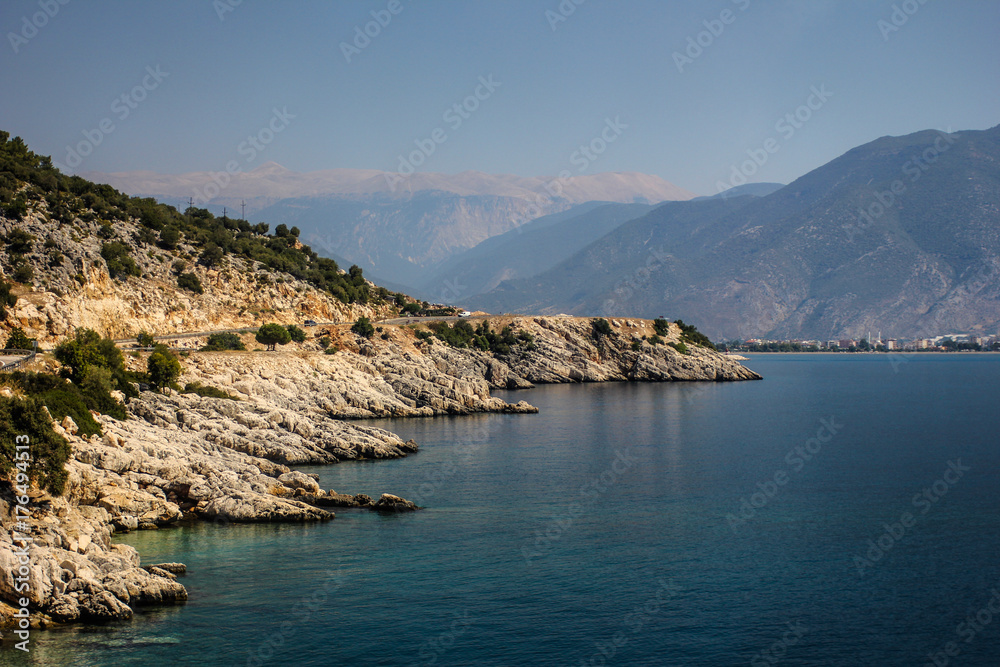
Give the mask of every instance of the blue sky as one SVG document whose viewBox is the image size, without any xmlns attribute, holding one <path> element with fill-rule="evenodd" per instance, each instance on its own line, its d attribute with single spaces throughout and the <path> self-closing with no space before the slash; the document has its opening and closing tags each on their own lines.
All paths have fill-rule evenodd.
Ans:
<svg viewBox="0 0 1000 667">
<path fill-rule="evenodd" d="M 639 171 L 658 175 L 699 194 L 709 194 L 743 174 L 751 181 L 788 182 L 867 140 L 930 128 L 983 129 L 1000 123 L 1000 2 L 928 2 L 714 0 L 697 2 L 574 0 L 300 2 L 251 0 L 176 0 L 153 2 L 58 0 L 5 0 L 0 8 L 0 128 L 23 137 L 32 148 L 66 165 L 69 145 L 96 144 L 71 172 L 149 170 L 171 173 L 222 169 L 234 158 L 250 168 L 272 160 L 298 172 L 341 167 L 395 170 L 416 150 L 420 170 L 451 173 L 469 170 L 539 176 L 570 172 Z M 572 159 L 581 144 L 602 148 L 601 134 L 609 118 L 621 128 L 592 160 Z M 245 140 L 256 135 L 261 148 L 248 163 Z M 368 43 L 354 37 L 378 17 L 387 25 L 370 24 Z M 753 154 L 762 164 L 741 166 Z M 275 109 L 285 120 L 274 124 Z"/>
</svg>

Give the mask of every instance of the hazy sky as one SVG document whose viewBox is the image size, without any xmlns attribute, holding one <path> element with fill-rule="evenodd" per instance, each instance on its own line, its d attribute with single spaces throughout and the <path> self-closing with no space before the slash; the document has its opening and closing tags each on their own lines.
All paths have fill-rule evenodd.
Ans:
<svg viewBox="0 0 1000 667">
<path fill-rule="evenodd" d="M 149 170 L 172 173 L 224 169 L 229 161 L 245 171 L 272 160 L 298 172 L 332 168 L 408 169 L 452 173 L 468 170 L 536 176 L 614 171 L 654 173 L 699 194 L 713 193 L 753 154 L 762 163 L 743 166 L 751 181 L 788 182 L 853 147 L 884 135 L 898 135 L 929 128 L 984 129 L 1000 123 L 1000 3 L 993 1 L 804 1 L 716 0 L 695 2 L 574 0 L 296 2 L 292 0 L 178 0 L 162 1 L 4 0 L 0 6 L 0 126 L 64 165 L 76 162 L 66 147 L 82 147 L 75 172 Z"/>
</svg>

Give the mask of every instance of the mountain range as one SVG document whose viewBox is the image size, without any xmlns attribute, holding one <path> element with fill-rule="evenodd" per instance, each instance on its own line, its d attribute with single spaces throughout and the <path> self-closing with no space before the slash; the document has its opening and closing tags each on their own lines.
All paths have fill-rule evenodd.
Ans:
<svg viewBox="0 0 1000 667">
<path fill-rule="evenodd" d="M 491 237 L 508 232 L 533 219 L 591 201 L 655 203 L 690 199 L 695 195 L 656 176 L 637 173 L 606 173 L 553 178 L 494 175 L 473 171 L 457 174 L 415 173 L 407 177 L 374 170 L 338 169 L 297 173 L 270 161 L 250 171 L 236 173 L 202 172 L 174 175 L 149 172 L 87 173 L 80 175 L 92 181 L 108 184 L 131 195 L 150 196 L 183 209 L 190 202 L 221 214 L 223 207 L 234 215 L 245 202 L 249 216 L 299 227 L 302 240 L 324 254 L 357 264 L 384 283 L 413 286 L 423 282 L 429 269 Z"/>
<path fill-rule="evenodd" d="M 424 299 L 496 312 L 684 318 L 713 338 L 858 338 L 870 330 L 897 337 L 919 337 L 951 332 L 996 332 L 1000 324 L 1000 126 L 987 130 L 948 133 L 930 130 L 899 137 L 883 137 L 853 149 L 787 185 L 754 182 L 710 197 L 696 197 L 655 176 L 627 173 L 544 179 L 465 172 L 457 175 L 415 174 L 393 188 L 394 174 L 361 170 L 336 170 L 298 174 L 271 163 L 237 176 L 211 203 L 233 207 L 243 199 L 257 207 L 255 216 L 300 227 L 302 239 L 323 254 L 362 266 L 375 281 Z M 206 173 L 171 176 L 137 172 L 89 176 L 129 192 L 175 201 L 211 176 Z"/>
<path fill-rule="evenodd" d="M 534 276 L 500 283 L 494 290 L 471 299 L 470 305 L 487 310 L 682 317 L 713 337 L 818 338 L 859 337 L 872 330 L 894 337 L 919 337 L 951 332 L 996 332 L 1000 324 L 1000 126 L 988 130 L 947 133 L 929 130 L 901 137 L 884 137 L 856 148 L 764 197 L 749 195 L 662 204 L 644 216 L 625 223 L 554 266 Z"/>
</svg>

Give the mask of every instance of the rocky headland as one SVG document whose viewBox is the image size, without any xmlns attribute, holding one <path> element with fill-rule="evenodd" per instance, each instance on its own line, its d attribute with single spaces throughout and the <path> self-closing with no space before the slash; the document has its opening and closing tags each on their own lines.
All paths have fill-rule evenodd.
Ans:
<svg viewBox="0 0 1000 667">
<path fill-rule="evenodd" d="M 168 568 L 142 567 L 134 548 L 112 542 L 114 532 L 161 528 L 190 519 L 217 523 L 332 520 L 340 507 L 399 512 L 416 508 L 412 503 L 388 493 L 379 498 L 321 489 L 316 478 L 294 470 L 294 466 L 401 457 L 417 451 L 417 444 L 366 424 L 364 418 L 538 412 L 524 400 L 512 404 L 490 394 L 493 389 L 529 388 L 537 383 L 627 381 L 718 381 L 758 379 L 757 375 L 724 355 L 692 345 L 684 355 L 666 343 L 681 341 L 675 326 L 662 344 L 652 345 L 653 323 L 644 320 L 611 319 L 611 334 L 598 336 L 589 317 L 489 317 L 492 329 L 506 327 L 532 335 L 533 345 L 516 347 L 506 356 L 475 349 L 453 347 L 418 334 L 427 325 L 380 325 L 381 333 L 367 340 L 350 332 L 348 325 L 319 328 L 308 341 L 272 352 L 191 352 L 183 358 L 184 372 L 179 383 L 195 382 L 227 391 L 233 399 L 145 391 L 127 403 L 129 420 L 97 415 L 104 435 L 82 438 L 69 417 L 53 427 L 72 445 L 68 486 L 61 498 L 38 492 L 33 499 L 33 542 L 28 549 L 32 583 L 30 599 L 34 623 L 128 618 L 135 604 L 175 602 L 186 599 L 186 591 Z M 6 529 L 0 539 L 0 598 L 15 600 L 18 551 Z M 5 528 L 15 521 L 9 492 L 0 507 Z M 141 368 L 145 353 L 126 354 L 127 362 Z M 316 338 L 328 335 L 333 354 L 323 352 Z M 9 621 L 13 607 L 0 608 Z"/>
</svg>

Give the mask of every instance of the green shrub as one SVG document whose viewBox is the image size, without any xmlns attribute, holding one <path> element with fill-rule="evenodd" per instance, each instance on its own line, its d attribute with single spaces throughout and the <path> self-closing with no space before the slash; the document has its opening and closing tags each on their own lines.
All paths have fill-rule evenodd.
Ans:
<svg viewBox="0 0 1000 667">
<path fill-rule="evenodd" d="M 603 318 L 596 318 L 592 320 L 592 333 L 595 339 L 604 336 L 609 336 L 613 334 L 613 330 L 609 322 Z"/>
<path fill-rule="evenodd" d="M 217 351 L 236 350 L 241 351 L 246 350 L 245 344 L 237 333 L 217 333 L 209 335 L 206 345 L 201 348 L 202 351 Z"/>
<path fill-rule="evenodd" d="M 682 320 L 678 319 L 675 322 L 681 330 L 681 339 L 699 346 L 714 350 L 716 349 L 714 345 L 709 338 L 700 332 L 692 325 L 685 324 Z"/>
<path fill-rule="evenodd" d="M 156 346 L 147 361 L 147 368 L 150 384 L 162 392 L 178 379 L 182 370 L 180 362 L 168 347 L 161 344 Z"/>
<path fill-rule="evenodd" d="M 669 345 L 682 354 L 689 354 L 689 351 L 685 343 L 682 341 L 675 343 L 669 343 Z"/>
<path fill-rule="evenodd" d="M 16 282 L 24 284 L 25 283 L 30 283 L 34 278 L 34 270 L 32 266 L 26 262 L 25 262 L 18 265 L 13 272 L 12 277 Z"/>
<path fill-rule="evenodd" d="M 197 294 L 203 294 L 204 290 L 197 275 L 191 271 L 187 273 L 183 273 L 178 276 L 178 287 L 185 289 Z"/>
<path fill-rule="evenodd" d="M 299 327 L 295 325 L 289 325 L 286 327 L 289 333 L 292 342 L 301 343 L 306 340 L 306 334 L 304 330 Z"/>
<path fill-rule="evenodd" d="M 239 398 L 221 389 L 215 387 L 202 385 L 200 382 L 188 382 L 185 386 L 181 393 L 188 394 L 195 394 L 204 397 L 209 397 L 239 401 Z"/>
<path fill-rule="evenodd" d="M 657 318 L 653 320 L 653 326 L 656 333 L 661 336 L 665 336 L 669 335 L 669 323 L 666 319 L 662 318 Z"/>
<path fill-rule="evenodd" d="M 325 349 L 329 347 L 331 343 L 331 339 L 327 334 L 318 339 L 319 345 L 320 343 L 321 348 Z"/>
<path fill-rule="evenodd" d="M 101 250 L 101 256 L 105 259 L 110 277 L 115 278 L 133 276 L 140 276 L 141 272 L 134 259 L 130 256 L 128 247 L 119 242 L 115 241 L 114 242 L 103 244 Z"/>
<path fill-rule="evenodd" d="M 155 344 L 155 339 L 152 333 L 141 331 L 136 335 L 137 342 L 140 347 L 153 347 Z"/>
<path fill-rule="evenodd" d="M 35 237 L 29 233 L 17 227 L 4 237 L 8 254 L 13 258 L 22 256 L 31 252 Z"/>
<path fill-rule="evenodd" d="M 369 318 L 365 317 L 360 317 L 351 328 L 352 332 L 359 336 L 369 339 L 374 335 L 375 330 Z"/>
</svg>

